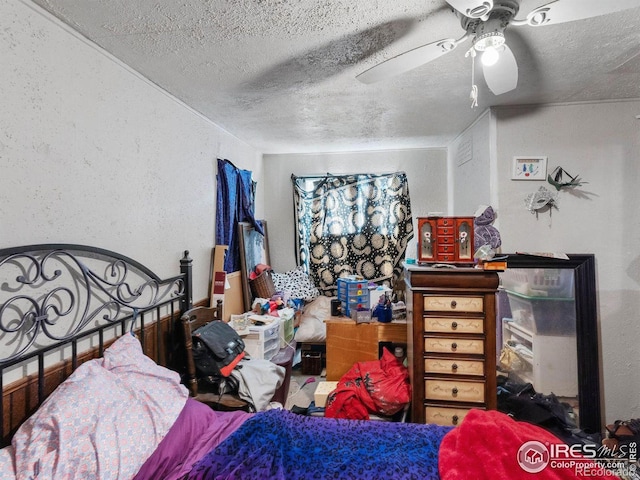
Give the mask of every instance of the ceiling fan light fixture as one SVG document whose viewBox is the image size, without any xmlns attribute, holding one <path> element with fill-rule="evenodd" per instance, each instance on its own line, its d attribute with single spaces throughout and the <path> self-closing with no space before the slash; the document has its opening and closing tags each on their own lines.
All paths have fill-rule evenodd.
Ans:
<svg viewBox="0 0 640 480">
<path fill-rule="evenodd" d="M 492 49 L 496 50 L 500 47 L 505 43 L 505 38 L 503 33 L 499 31 L 490 31 L 477 36 L 476 37 L 474 43 L 474 48 L 478 51 L 483 52 L 488 49 Z"/>
<path fill-rule="evenodd" d="M 497 49 L 493 47 L 486 48 L 481 57 L 481 60 L 484 66 L 491 66 L 496 64 L 499 59 L 499 53 Z"/>
</svg>

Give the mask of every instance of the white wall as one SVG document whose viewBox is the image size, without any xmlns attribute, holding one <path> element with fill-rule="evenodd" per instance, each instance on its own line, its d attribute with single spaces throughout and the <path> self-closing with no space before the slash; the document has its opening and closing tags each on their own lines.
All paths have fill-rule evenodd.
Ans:
<svg viewBox="0 0 640 480">
<path fill-rule="evenodd" d="M 595 254 L 596 263 L 604 397 L 606 421 L 640 417 L 640 347 L 640 216 L 637 211 L 640 200 L 640 121 L 634 117 L 640 113 L 640 101 L 549 106 L 541 108 L 497 109 L 497 184 L 499 229 L 503 240 L 503 252 L 535 251 Z M 558 165 L 573 175 L 578 175 L 588 184 L 570 191 L 560 191 L 557 210 L 535 216 L 524 207 L 524 198 L 542 186 L 555 191 L 546 181 L 514 181 L 510 180 L 512 157 L 521 155 L 548 155 L 549 174 Z"/>
<path fill-rule="evenodd" d="M 228 158 L 241 168 L 252 170 L 259 185 L 257 205 L 262 205 L 261 153 L 226 132 L 139 76 L 38 8 L 15 0 L 0 1 L 0 91 L 3 99 L 0 119 L 0 242 L 2 247 L 51 242 L 88 244 L 120 252 L 141 262 L 163 277 L 177 274 L 183 250 L 189 249 L 194 260 L 194 302 L 208 297 L 211 255 L 214 239 L 216 157 Z"/>
<path fill-rule="evenodd" d="M 448 215 L 465 216 L 474 215 L 480 205 L 490 205 L 496 201 L 492 193 L 492 187 L 495 182 L 495 167 L 492 163 L 492 149 L 495 142 L 494 136 L 495 120 L 490 110 L 487 110 L 449 145 L 448 158 L 449 172 L 449 184 Z"/>
<path fill-rule="evenodd" d="M 409 185 L 414 228 L 418 228 L 414 218 L 436 211 L 447 212 L 447 176 L 446 149 L 428 149 L 316 154 L 302 154 L 264 155 L 265 217 L 268 221 L 269 246 L 272 266 L 279 271 L 287 271 L 295 266 L 293 211 L 293 187 L 290 179 L 291 174 L 300 175 L 310 174 L 381 173 L 400 171 L 406 172 Z M 415 237 L 408 247 L 407 256 L 415 257 L 416 242 Z"/>
</svg>

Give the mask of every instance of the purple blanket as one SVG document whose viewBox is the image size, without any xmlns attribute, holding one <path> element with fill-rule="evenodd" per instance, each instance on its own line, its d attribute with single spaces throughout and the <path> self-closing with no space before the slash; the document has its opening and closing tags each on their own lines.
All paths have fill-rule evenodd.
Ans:
<svg viewBox="0 0 640 480">
<path fill-rule="evenodd" d="M 153 454 L 147 459 L 133 480 L 175 480 L 181 478 L 191 470 L 192 466 L 208 452 L 219 444 L 241 425 L 247 419 L 253 414 L 242 412 L 216 412 L 206 405 L 188 397 L 185 405 L 176 421 Z"/>
<path fill-rule="evenodd" d="M 431 425 L 336 419 L 301 416 L 285 410 L 271 410 L 254 414 L 223 442 L 203 457 L 185 478 L 191 480 L 220 479 L 306 479 L 333 478 L 360 479 L 438 479 L 438 452 L 441 439 L 453 428 Z"/>
</svg>

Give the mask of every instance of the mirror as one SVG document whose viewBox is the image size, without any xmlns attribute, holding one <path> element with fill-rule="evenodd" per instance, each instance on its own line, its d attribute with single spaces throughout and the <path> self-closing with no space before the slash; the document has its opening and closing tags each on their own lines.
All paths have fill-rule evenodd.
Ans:
<svg viewBox="0 0 640 480">
<path fill-rule="evenodd" d="M 258 264 L 270 265 L 270 260 L 267 229 L 267 222 L 264 220 L 256 220 L 264 231 L 264 235 L 258 232 L 250 222 L 238 222 L 238 231 L 240 251 L 241 274 L 242 276 L 244 303 L 245 311 L 251 310 L 251 305 L 253 298 L 249 282 L 252 273 Z"/>
<path fill-rule="evenodd" d="M 500 273 L 501 287 L 498 294 L 496 328 L 497 326 L 498 367 L 512 379 L 525 383 L 530 382 L 538 393 L 547 394 L 554 393 L 561 401 L 569 403 L 578 417 L 577 423 L 582 430 L 591 433 L 601 431 L 601 415 L 599 377 L 599 364 L 594 255 L 588 254 L 570 254 L 568 260 L 521 254 L 506 254 L 508 269 Z"/>
</svg>

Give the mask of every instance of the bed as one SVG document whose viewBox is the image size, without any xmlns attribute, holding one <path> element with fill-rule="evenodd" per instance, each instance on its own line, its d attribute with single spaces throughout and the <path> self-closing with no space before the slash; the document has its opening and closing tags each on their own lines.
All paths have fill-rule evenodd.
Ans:
<svg viewBox="0 0 640 480">
<path fill-rule="evenodd" d="M 192 261 L 187 250 L 179 259 L 179 274 L 163 280 L 147 267 L 124 255 L 97 247 L 69 244 L 45 244 L 0 249 L 0 385 L 2 392 L 0 434 L 0 446 L 5 446 L 19 425 L 34 412 L 47 396 L 82 363 L 103 355 L 104 349 L 120 335 L 135 330 L 145 354 L 160 364 L 175 369 L 182 363 L 181 350 L 173 339 L 180 327 L 180 314 L 192 306 L 191 279 Z"/>
<path fill-rule="evenodd" d="M 0 339 L 3 343 L 0 373 L 9 377 L 18 366 L 25 376 L 3 388 L 3 447 L 0 451 L 0 479 L 177 479 L 192 480 L 220 478 L 255 479 L 281 478 L 414 479 L 521 478 L 560 479 L 576 478 L 575 468 L 543 466 L 539 474 L 530 474 L 544 459 L 539 447 L 559 443 L 558 439 L 540 427 L 516 421 L 499 412 L 471 411 L 459 427 L 307 417 L 280 408 L 256 413 L 215 411 L 191 398 L 181 379 L 178 353 L 172 350 L 175 322 L 190 305 L 190 260 L 185 252 L 179 275 L 162 281 L 147 268 L 114 252 L 72 245 L 39 246 L 0 250 Z M 45 335 L 70 315 L 76 323 L 63 329 L 66 334 Z M 594 464 L 588 478 L 612 478 Z M 529 442 L 531 448 L 523 454 L 518 451 Z M 34 363 L 38 371 L 35 375 L 26 364 Z M 52 363 L 50 357 L 64 356 L 64 360 Z M 63 266 L 75 272 L 66 278 Z M 107 260 L 100 269 L 93 263 Z M 87 354 L 81 346 L 91 344 Z M 70 286 L 69 279 L 81 285 Z M 29 408 L 18 408 L 21 401 Z M 83 258 L 88 254 L 91 266 Z"/>
</svg>

